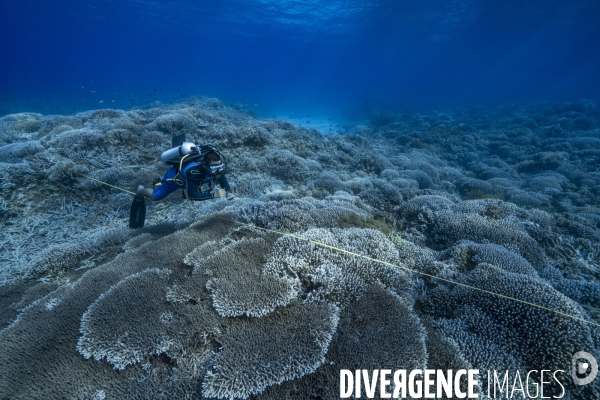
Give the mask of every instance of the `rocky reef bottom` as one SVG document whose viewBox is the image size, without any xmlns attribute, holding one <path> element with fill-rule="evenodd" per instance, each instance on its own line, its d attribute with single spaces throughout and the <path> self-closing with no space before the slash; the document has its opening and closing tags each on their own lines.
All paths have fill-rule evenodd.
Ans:
<svg viewBox="0 0 600 400">
<path fill-rule="evenodd" d="M 573 354 L 583 350 L 600 360 L 600 265 L 600 115 L 591 102 L 462 108 L 451 112 L 407 115 L 393 110 L 371 110 L 371 125 L 348 127 L 329 135 L 279 120 L 260 120 L 215 99 L 197 98 L 173 106 L 129 111 L 104 109 L 64 117 L 25 113 L 0 117 L 0 248 L 0 398 L 25 399 L 217 398 L 222 399 L 334 399 L 340 397 L 340 370 L 480 369 L 479 398 L 493 397 L 485 383 L 491 370 L 525 377 L 530 370 L 566 371 L 544 387 L 544 395 L 575 399 L 600 399 L 600 380 L 579 387 L 570 375 Z M 167 169 L 156 159 L 178 133 L 185 133 L 191 142 L 216 145 L 226 156 L 228 178 L 238 195 L 234 200 L 191 202 L 174 193 L 164 201 L 149 204 L 146 227 L 133 230 L 126 228 L 131 196 L 80 174 L 129 190 L 148 184 Z M 544 306 L 558 313 L 512 301 L 509 297 Z M 534 374 L 528 389 L 541 382 Z M 529 398 L 518 390 L 514 398 Z"/>
</svg>

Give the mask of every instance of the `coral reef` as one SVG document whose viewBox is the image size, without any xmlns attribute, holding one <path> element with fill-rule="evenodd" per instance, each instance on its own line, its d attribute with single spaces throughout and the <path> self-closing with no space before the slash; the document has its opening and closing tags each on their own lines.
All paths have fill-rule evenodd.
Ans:
<svg viewBox="0 0 600 400">
<path fill-rule="evenodd" d="M 280 309 L 260 320 L 250 319 L 240 319 L 231 324 L 220 338 L 222 348 L 212 361 L 203 384 L 203 395 L 209 398 L 247 398 L 251 395 L 263 392 L 267 387 L 307 375 L 313 372 L 324 362 L 324 358 L 338 323 L 338 311 L 336 307 L 328 304 L 302 304 L 296 303 Z"/>
<path fill-rule="evenodd" d="M 527 371 L 533 369 L 570 370 L 572 353 L 583 349 L 600 359 L 600 333 L 584 320 L 600 324 L 600 116 L 592 102 L 516 105 L 494 108 L 473 105 L 452 111 L 409 115 L 392 110 L 369 114 L 371 125 L 347 126 L 328 134 L 272 119 L 257 120 L 242 108 L 208 98 L 192 98 L 179 104 L 126 111 L 105 109 L 60 116 L 25 113 L 0 117 L 0 390 L 0 398 L 161 398 L 278 399 L 339 398 L 339 369 L 463 369 Z M 140 184 L 148 186 L 167 169 L 157 158 L 180 132 L 197 144 L 213 143 L 226 155 L 228 179 L 238 195 L 233 201 L 190 202 L 175 194 L 160 202 L 148 203 L 146 227 L 136 230 L 125 229 L 131 195 L 89 179 L 85 175 L 132 192 Z M 600 382 L 577 388 L 567 376 L 562 382 L 568 399 L 600 399 Z M 572 319 L 531 304 L 536 304 L 580 319 Z M 544 393 L 559 394 L 556 384 Z M 490 395 L 482 384 L 477 393 Z"/>
</svg>

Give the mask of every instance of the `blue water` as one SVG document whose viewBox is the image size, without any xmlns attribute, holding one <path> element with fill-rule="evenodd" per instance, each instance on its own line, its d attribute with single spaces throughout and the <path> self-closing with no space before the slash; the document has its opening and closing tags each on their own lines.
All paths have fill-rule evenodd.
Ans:
<svg viewBox="0 0 600 400">
<path fill-rule="evenodd" d="M 67 114 L 88 109 L 142 107 L 157 103 L 166 104 L 195 95 L 215 96 L 226 102 L 246 104 L 262 117 L 290 115 L 294 112 L 322 115 L 359 110 L 367 105 L 391 105 L 414 109 L 454 107 L 469 103 L 496 103 L 542 101 L 600 100 L 600 2 L 594 0 L 472 1 L 466 0 L 382 1 L 336 0 L 319 1 L 227 0 L 212 1 L 80 0 L 3 0 L 0 6 L 0 115 L 20 111 Z"/>
</svg>

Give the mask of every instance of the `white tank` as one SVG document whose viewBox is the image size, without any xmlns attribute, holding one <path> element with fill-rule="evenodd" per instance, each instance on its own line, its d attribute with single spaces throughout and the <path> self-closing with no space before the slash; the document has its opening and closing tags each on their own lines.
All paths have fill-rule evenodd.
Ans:
<svg viewBox="0 0 600 400">
<path fill-rule="evenodd" d="M 185 155 L 193 153 L 196 147 L 194 143 L 189 142 L 185 142 L 180 146 L 178 146 L 166 151 L 161 154 L 160 158 L 163 163 L 167 163 L 167 161 L 180 158 Z"/>
</svg>

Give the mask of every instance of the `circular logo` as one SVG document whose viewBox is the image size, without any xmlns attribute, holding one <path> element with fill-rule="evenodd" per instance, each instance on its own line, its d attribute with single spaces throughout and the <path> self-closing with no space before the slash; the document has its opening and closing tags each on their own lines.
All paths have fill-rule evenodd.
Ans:
<svg viewBox="0 0 600 400">
<path fill-rule="evenodd" d="M 579 351 L 573 355 L 572 362 L 572 376 L 573 380 L 576 385 L 585 385 L 591 383 L 596 377 L 598 373 L 598 364 L 596 360 L 592 355 L 588 353 L 583 351 Z M 584 378 L 579 378 L 578 375 L 584 375 L 587 371 L 590 366 L 591 370 L 588 376 Z M 580 362 L 579 359 L 585 359 L 587 362 Z"/>
</svg>

